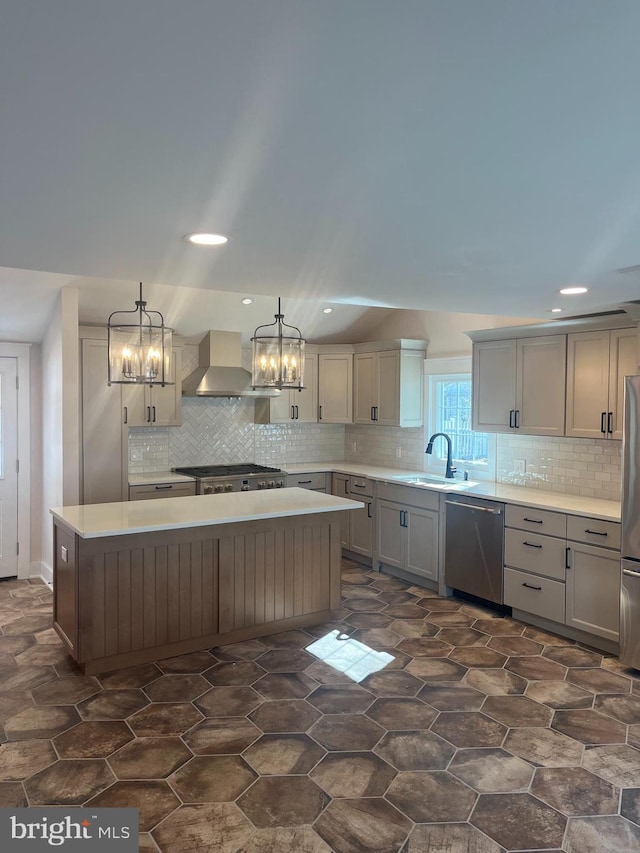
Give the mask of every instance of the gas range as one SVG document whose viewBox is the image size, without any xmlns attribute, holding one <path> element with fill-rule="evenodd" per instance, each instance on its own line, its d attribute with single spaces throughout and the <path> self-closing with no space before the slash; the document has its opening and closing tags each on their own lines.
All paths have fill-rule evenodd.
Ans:
<svg viewBox="0 0 640 853">
<path fill-rule="evenodd" d="M 286 475 L 281 469 L 253 464 L 239 464 L 235 465 L 223 465 L 180 467 L 172 469 L 178 473 L 196 478 L 196 494 L 202 495 L 234 492 L 282 488 L 286 486 Z"/>
</svg>

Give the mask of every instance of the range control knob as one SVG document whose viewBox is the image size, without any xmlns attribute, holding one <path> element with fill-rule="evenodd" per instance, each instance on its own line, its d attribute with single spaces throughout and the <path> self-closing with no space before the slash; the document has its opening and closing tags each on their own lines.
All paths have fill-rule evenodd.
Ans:
<svg viewBox="0 0 640 853">
<path fill-rule="evenodd" d="M 284 486 L 284 481 L 282 480 L 278 480 L 276 483 L 276 488 L 283 488 Z"/>
<path fill-rule="evenodd" d="M 257 488 L 260 490 L 266 489 L 267 485 L 266 481 L 259 481 L 257 484 Z"/>
<path fill-rule="evenodd" d="M 232 492 L 233 490 L 233 484 L 229 483 L 227 483 L 226 485 L 225 483 L 224 490 L 226 492 Z"/>
<path fill-rule="evenodd" d="M 203 487 L 203 494 L 212 494 L 213 492 L 213 487 L 209 485 Z"/>
<path fill-rule="evenodd" d="M 222 486 L 224 485 L 220 484 L 214 487 L 214 493 L 220 493 L 222 492 L 224 487 Z"/>
<path fill-rule="evenodd" d="M 241 487 L 241 491 L 249 491 L 250 489 L 249 485 L 247 484 L 243 484 Z"/>
<path fill-rule="evenodd" d="M 267 488 L 272 489 L 275 487 L 275 482 L 272 480 L 271 479 L 268 483 Z"/>
</svg>

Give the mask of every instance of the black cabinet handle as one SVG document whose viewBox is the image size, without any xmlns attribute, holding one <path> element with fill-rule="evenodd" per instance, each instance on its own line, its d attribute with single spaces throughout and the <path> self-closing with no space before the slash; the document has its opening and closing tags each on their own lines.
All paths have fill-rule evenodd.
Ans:
<svg viewBox="0 0 640 853">
<path fill-rule="evenodd" d="M 299 481 L 298 484 L 301 485 L 306 484 L 310 484 L 313 482 L 310 480 L 307 480 L 303 481 Z"/>
<path fill-rule="evenodd" d="M 152 406 L 153 418 L 153 423 L 157 422 L 156 421 L 156 405 Z"/>
<path fill-rule="evenodd" d="M 295 406 L 296 412 L 296 419 L 299 419 L 299 409 L 298 405 Z"/>
<path fill-rule="evenodd" d="M 514 413 L 514 425 L 516 429 L 520 428 L 519 418 L 520 412 L 520 410 L 516 409 Z"/>
<path fill-rule="evenodd" d="M 509 428 L 514 428 L 514 410 L 510 410 L 509 413 Z"/>
<path fill-rule="evenodd" d="M 584 533 L 589 534 L 605 537 L 609 536 L 607 532 L 596 531 L 589 529 L 585 529 Z"/>
<path fill-rule="evenodd" d="M 149 405 L 147 408 L 147 422 L 150 423 L 151 421 L 151 408 Z"/>
<path fill-rule="evenodd" d="M 375 417 L 375 421 L 378 421 L 378 406 L 376 406 L 374 407 Z"/>
<path fill-rule="evenodd" d="M 523 521 L 531 523 L 539 524 L 543 524 L 542 520 L 527 518 L 529 517 L 523 517 Z"/>
<path fill-rule="evenodd" d="M 295 417 L 295 408 L 292 404 L 290 407 L 290 419 L 294 419 Z"/>
<path fill-rule="evenodd" d="M 318 416 L 319 420 L 322 420 L 322 405 L 319 406 L 319 411 Z"/>
<path fill-rule="evenodd" d="M 531 585 L 523 581 L 522 586 L 527 588 L 530 589 L 539 591 L 543 590 L 541 586 L 537 586 Z"/>
<path fill-rule="evenodd" d="M 525 541 L 521 543 L 526 546 L 538 549 L 542 549 L 543 546 L 540 544 L 536 544 Z"/>
<path fill-rule="evenodd" d="M 570 555 L 571 549 L 570 547 L 566 547 L 565 552 L 565 568 L 567 569 L 571 569 L 570 560 Z"/>
<path fill-rule="evenodd" d="M 344 484 L 344 493 L 345 495 L 348 494 L 348 480 L 345 479 Z"/>
<path fill-rule="evenodd" d="M 604 434 L 606 434 L 606 419 L 607 413 L 602 411 L 601 416 L 601 424 L 600 431 Z"/>
<path fill-rule="evenodd" d="M 367 505 L 367 516 L 368 518 L 372 518 L 371 509 L 371 502 L 368 502 Z"/>
<path fill-rule="evenodd" d="M 128 407 L 126 406 L 124 406 L 124 424 L 126 425 L 128 422 Z"/>
<path fill-rule="evenodd" d="M 172 490 L 173 486 L 171 485 L 164 485 L 162 486 L 156 485 L 154 490 Z"/>
<path fill-rule="evenodd" d="M 610 434 L 614 433 L 613 432 L 613 412 L 608 412 L 607 419 L 607 432 Z"/>
<path fill-rule="evenodd" d="M 400 526 L 405 528 L 408 526 L 407 523 L 407 512 L 402 510 L 400 512 Z"/>
</svg>

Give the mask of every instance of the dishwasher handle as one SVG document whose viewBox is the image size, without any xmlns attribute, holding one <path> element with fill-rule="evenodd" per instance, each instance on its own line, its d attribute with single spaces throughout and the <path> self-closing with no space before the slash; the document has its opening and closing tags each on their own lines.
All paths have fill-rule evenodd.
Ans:
<svg viewBox="0 0 640 853">
<path fill-rule="evenodd" d="M 445 500 L 445 504 L 448 505 L 486 512 L 491 514 L 498 515 L 502 515 L 502 510 L 493 508 L 483 507 L 474 504 L 470 504 L 456 501 L 449 500 Z"/>
</svg>

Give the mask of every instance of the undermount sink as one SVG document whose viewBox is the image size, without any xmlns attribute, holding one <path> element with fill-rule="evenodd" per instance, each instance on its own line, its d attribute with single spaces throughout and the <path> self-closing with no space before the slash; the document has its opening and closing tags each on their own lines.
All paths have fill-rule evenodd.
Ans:
<svg viewBox="0 0 640 853">
<path fill-rule="evenodd" d="M 448 490 L 464 490 L 478 485 L 477 481 L 465 480 L 448 479 L 443 476 L 433 475 L 408 475 L 397 478 L 405 484 L 417 486 L 437 486 L 440 488 Z"/>
</svg>

